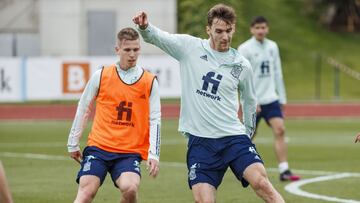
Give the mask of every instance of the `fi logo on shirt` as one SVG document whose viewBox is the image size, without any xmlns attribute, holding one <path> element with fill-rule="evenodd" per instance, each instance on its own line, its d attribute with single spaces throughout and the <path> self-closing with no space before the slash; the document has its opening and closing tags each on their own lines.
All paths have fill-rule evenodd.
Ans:
<svg viewBox="0 0 360 203">
<path fill-rule="evenodd" d="M 203 82 L 202 88 L 201 90 L 197 89 L 196 93 L 216 101 L 220 101 L 221 99 L 220 97 L 216 95 L 222 78 L 223 76 L 220 74 L 216 74 L 216 73 L 211 71 L 211 72 L 206 73 L 202 78 Z M 210 89 L 210 94 L 209 92 Z"/>
<path fill-rule="evenodd" d="M 218 74 L 215 78 L 215 72 L 208 72 L 204 77 L 203 75 L 202 79 L 204 82 L 202 88 L 203 91 L 208 91 L 209 84 L 212 84 L 211 92 L 212 94 L 216 94 L 221 80 L 222 79 L 222 75 Z"/>
</svg>

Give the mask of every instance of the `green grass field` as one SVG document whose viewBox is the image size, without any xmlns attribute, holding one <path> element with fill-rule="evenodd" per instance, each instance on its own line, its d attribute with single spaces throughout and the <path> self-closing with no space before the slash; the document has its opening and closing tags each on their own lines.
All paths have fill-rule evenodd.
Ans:
<svg viewBox="0 0 360 203">
<path fill-rule="evenodd" d="M 77 186 L 74 180 L 79 167 L 77 163 L 68 158 L 66 147 L 68 132 L 71 125 L 71 121 L 0 121 L 0 157 L 5 167 L 9 183 L 15 202 L 28 203 L 57 203 L 72 202 L 76 194 Z M 345 172 L 360 173 L 360 145 L 353 142 L 355 135 L 359 129 L 359 120 L 314 120 L 309 119 L 305 120 L 287 120 L 287 134 L 289 138 L 289 153 L 291 167 L 305 179 L 326 175 L 330 172 L 338 173 Z M 143 175 L 138 202 L 158 203 L 167 202 L 192 202 L 192 195 L 187 185 L 187 170 L 185 165 L 186 139 L 177 133 L 177 120 L 164 120 L 162 124 L 162 142 L 161 169 L 159 177 L 155 179 L 149 178 L 143 166 Z M 271 181 L 284 197 L 287 202 L 305 203 L 314 202 L 328 202 L 323 200 L 312 199 L 295 195 L 290 193 L 283 188 L 288 184 L 278 181 L 278 174 L 275 169 L 277 165 L 272 146 L 273 141 L 271 132 L 262 122 L 256 140 L 258 150 L 264 159 Z M 299 188 L 313 194 L 330 196 L 345 199 L 351 199 L 355 202 L 360 202 L 359 183 L 360 177 L 345 177 L 339 179 L 310 183 Z M 217 202 L 244 202 L 249 203 L 262 202 L 250 188 L 243 189 L 229 169 L 217 194 Z M 108 176 L 106 181 L 99 191 L 94 202 L 118 202 L 120 194 L 114 186 Z M 85 143 L 86 137 L 85 133 L 81 143 Z"/>
</svg>

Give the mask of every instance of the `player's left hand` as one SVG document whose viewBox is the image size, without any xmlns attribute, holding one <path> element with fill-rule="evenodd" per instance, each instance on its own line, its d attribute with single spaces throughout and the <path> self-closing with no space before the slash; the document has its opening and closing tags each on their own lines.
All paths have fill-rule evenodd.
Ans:
<svg viewBox="0 0 360 203">
<path fill-rule="evenodd" d="M 260 105 L 257 105 L 256 109 L 256 113 L 259 114 L 261 112 L 261 108 Z"/>
<path fill-rule="evenodd" d="M 358 142 L 360 142 L 360 133 L 358 133 L 357 137 L 356 135 L 355 143 Z"/>
<path fill-rule="evenodd" d="M 280 108 L 283 113 L 285 110 L 285 104 L 280 104 Z"/>
<path fill-rule="evenodd" d="M 156 178 L 157 174 L 158 176 L 159 170 L 159 162 L 156 160 L 152 159 L 148 159 L 147 164 L 147 170 L 149 170 L 149 175 L 153 177 L 154 178 Z"/>
</svg>

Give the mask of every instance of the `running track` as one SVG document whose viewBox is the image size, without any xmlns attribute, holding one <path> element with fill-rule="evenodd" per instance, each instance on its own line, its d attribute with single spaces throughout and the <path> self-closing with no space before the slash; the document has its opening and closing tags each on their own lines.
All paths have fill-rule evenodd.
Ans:
<svg viewBox="0 0 360 203">
<path fill-rule="evenodd" d="M 34 119 L 47 120 L 69 119 L 73 119 L 76 111 L 76 105 L 62 105 L 58 104 L 40 105 L 23 105 L 17 104 L 13 105 L 3 104 L 0 107 L 0 120 Z M 287 104 L 285 110 L 286 118 L 360 118 L 360 103 L 353 103 L 349 104 Z M 162 104 L 162 118 L 168 119 L 171 118 L 175 119 L 178 118 L 180 108 L 178 104 Z"/>
</svg>

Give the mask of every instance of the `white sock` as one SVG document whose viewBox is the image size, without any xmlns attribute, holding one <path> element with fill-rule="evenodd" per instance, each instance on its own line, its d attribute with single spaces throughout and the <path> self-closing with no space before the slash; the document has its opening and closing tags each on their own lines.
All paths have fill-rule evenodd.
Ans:
<svg viewBox="0 0 360 203">
<path fill-rule="evenodd" d="M 278 166 L 279 168 L 279 172 L 282 173 L 289 169 L 289 167 L 288 162 L 281 162 L 281 164 L 280 162 Z"/>
</svg>

